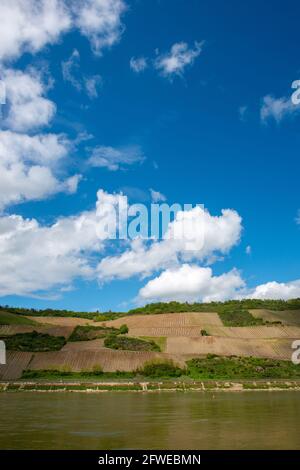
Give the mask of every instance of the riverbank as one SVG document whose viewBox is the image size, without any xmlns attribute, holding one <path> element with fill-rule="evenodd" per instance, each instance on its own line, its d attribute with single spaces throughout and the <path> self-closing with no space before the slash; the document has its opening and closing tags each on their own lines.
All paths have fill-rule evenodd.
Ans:
<svg viewBox="0 0 300 470">
<path fill-rule="evenodd" d="M 114 391 L 154 392 L 157 391 L 176 391 L 180 392 L 193 391 L 211 392 L 222 391 L 234 391 L 238 392 L 245 391 L 300 391 L 300 380 L 295 381 L 285 380 L 271 380 L 257 381 L 253 380 L 241 381 L 226 381 L 218 380 L 196 381 L 180 381 L 166 380 L 164 381 L 96 381 L 91 382 L 75 381 L 26 381 L 0 382 L 0 392 L 77 392 L 88 392 L 92 393 Z"/>
</svg>

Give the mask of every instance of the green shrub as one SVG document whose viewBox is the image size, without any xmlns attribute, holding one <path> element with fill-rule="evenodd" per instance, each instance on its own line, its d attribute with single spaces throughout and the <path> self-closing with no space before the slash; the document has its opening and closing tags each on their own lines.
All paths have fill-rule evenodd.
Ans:
<svg viewBox="0 0 300 470">
<path fill-rule="evenodd" d="M 73 342 L 76 341 L 87 341 L 99 338 L 104 338 L 110 334 L 120 334 L 120 330 L 112 327 L 97 326 L 87 325 L 79 325 L 74 328 L 72 333 L 69 338 L 69 341 Z"/>
<path fill-rule="evenodd" d="M 61 336 L 52 336 L 48 334 L 44 334 L 34 331 L 29 333 L 21 333 L 5 337 L 5 342 L 7 350 L 39 352 L 59 350 L 66 344 L 65 338 Z"/>
<path fill-rule="evenodd" d="M 257 379 L 280 378 L 284 379 L 291 378 L 300 378 L 300 365 L 295 365 L 289 361 L 250 357 L 239 357 L 235 356 L 225 357 L 210 354 L 203 358 L 195 358 L 187 362 L 187 372 L 189 376 L 195 379 Z"/>
<path fill-rule="evenodd" d="M 251 313 L 246 310 L 230 308 L 225 308 L 218 313 L 222 321 L 225 326 L 234 326 L 232 327 L 238 326 L 242 327 L 243 326 L 250 326 L 263 325 L 264 321 L 260 318 L 255 318 Z"/>
<path fill-rule="evenodd" d="M 24 370 L 22 375 L 22 379 L 25 380 L 37 379 L 38 380 L 55 380 L 64 379 L 73 380 L 88 379 L 98 380 L 113 379 L 130 379 L 136 377 L 136 372 L 119 371 L 113 372 L 104 372 L 100 366 L 96 366 L 91 370 L 83 370 L 79 372 L 68 371 L 64 371 L 60 369 L 38 370 Z"/>
<path fill-rule="evenodd" d="M 138 351 L 160 351 L 159 346 L 153 341 L 147 341 L 137 338 L 133 338 L 125 336 L 108 335 L 104 341 L 104 346 L 108 348 L 115 349 L 125 350 Z"/>
<path fill-rule="evenodd" d="M 122 324 L 124 325 L 121 325 L 119 329 L 121 335 L 122 334 L 127 334 L 129 331 L 128 326 L 126 324 Z"/>
<path fill-rule="evenodd" d="M 179 377 L 185 373 L 185 371 L 175 364 L 171 361 L 154 361 L 148 362 L 144 364 L 143 368 L 138 370 L 138 373 L 146 377 L 156 378 Z"/>
<path fill-rule="evenodd" d="M 201 333 L 200 331 L 201 335 L 202 336 L 209 336 L 209 334 L 205 329 L 201 329 Z"/>
</svg>

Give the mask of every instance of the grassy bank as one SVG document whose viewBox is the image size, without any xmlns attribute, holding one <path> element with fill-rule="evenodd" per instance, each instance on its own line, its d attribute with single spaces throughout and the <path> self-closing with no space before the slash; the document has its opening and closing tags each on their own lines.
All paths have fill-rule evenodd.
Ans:
<svg viewBox="0 0 300 470">
<path fill-rule="evenodd" d="M 300 380 L 300 365 L 295 365 L 289 361 L 266 359 L 250 357 L 225 357 L 213 355 L 208 355 L 204 358 L 195 358 L 187 361 L 184 369 L 171 361 L 161 360 L 152 361 L 145 363 L 143 367 L 131 372 L 123 372 L 119 371 L 107 373 L 102 371 L 101 367 L 96 367 L 91 371 L 74 372 L 67 370 L 25 370 L 23 374 L 22 379 L 26 380 L 31 379 L 42 380 L 63 379 L 96 379 L 100 380 L 124 378 L 136 379 L 140 380 L 145 379 L 172 379 L 176 377 L 186 380 L 277 380 Z"/>
<path fill-rule="evenodd" d="M 28 326 L 37 325 L 37 322 L 20 315 L 5 311 L 5 310 L 0 309 L 0 325 L 23 325 Z"/>
<path fill-rule="evenodd" d="M 39 392 L 89 392 L 122 391 L 126 392 L 131 391 L 137 392 L 174 391 L 180 392 L 197 391 L 203 392 L 232 391 L 236 392 L 247 391 L 285 391 L 289 390 L 296 391 L 300 391 L 300 381 L 282 381 L 278 380 L 266 381 L 191 381 L 178 380 L 154 381 L 143 382 L 130 380 L 124 381 L 97 381 L 83 382 L 79 381 L 57 382 L 54 380 L 46 382 L 39 382 L 35 381 L 0 383 L 0 392 L 30 392 L 34 391 Z"/>
</svg>

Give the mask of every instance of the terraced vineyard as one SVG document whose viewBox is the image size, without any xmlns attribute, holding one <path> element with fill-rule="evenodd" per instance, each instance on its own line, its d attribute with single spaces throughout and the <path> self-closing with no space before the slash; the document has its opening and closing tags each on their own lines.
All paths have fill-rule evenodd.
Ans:
<svg viewBox="0 0 300 470">
<path fill-rule="evenodd" d="M 64 336 L 68 342 L 60 351 L 28 353 L 11 351 L 7 352 L 7 365 L 0 367 L 0 380 L 16 379 L 21 376 L 24 369 L 41 370 L 49 369 L 56 370 L 88 371 L 100 366 L 104 372 L 125 371 L 133 371 L 142 367 L 147 361 L 171 359 L 183 367 L 186 360 L 210 354 L 225 356 L 257 357 L 290 360 L 292 352 L 291 345 L 293 340 L 300 339 L 300 310 L 275 311 L 264 309 L 249 310 L 253 317 L 261 319 L 269 324 L 253 326 L 224 326 L 217 312 L 196 311 L 168 313 L 129 314 L 103 322 L 96 322 L 90 319 L 65 316 L 35 316 L 28 319 L 24 315 L 20 319 L 18 314 L 3 315 L 2 319 L 8 323 L 0 325 L 0 337 L 35 331 L 53 336 Z M 147 351 L 129 351 L 108 349 L 104 344 L 105 339 L 82 338 L 81 342 L 73 336 L 74 342 L 68 341 L 75 327 L 84 325 L 120 328 L 125 323 L 128 327 L 128 336 L 149 341 L 153 339 L 160 345 L 163 352 Z M 118 330 L 107 330 L 107 335 L 114 334 Z M 122 332 L 122 338 L 126 339 L 126 331 Z"/>
<path fill-rule="evenodd" d="M 33 358 L 28 368 L 31 370 L 47 370 L 51 369 L 58 370 L 70 370 L 79 372 L 85 370 L 92 370 L 99 365 L 104 372 L 123 371 L 132 371 L 143 366 L 146 362 L 164 357 L 169 359 L 171 356 L 148 351 L 140 352 L 113 350 L 106 349 L 98 351 L 72 351 L 64 352 L 64 351 L 45 353 L 36 353 Z"/>
<path fill-rule="evenodd" d="M 267 339 L 263 340 L 253 339 L 242 339 L 230 338 L 214 337 L 209 337 L 193 338 L 181 337 L 175 338 L 173 337 L 167 338 L 166 348 L 166 352 L 170 354 L 180 354 L 193 356 L 201 355 L 214 354 L 224 356 L 229 356 L 233 355 L 240 356 L 249 356 L 270 358 L 290 360 L 292 351 L 291 346 L 291 341 L 288 339 Z"/>
<path fill-rule="evenodd" d="M 47 325 L 64 326 L 73 327 L 73 328 L 78 325 L 96 325 L 96 323 L 92 320 L 83 318 L 67 317 L 54 317 L 48 316 L 46 317 L 34 317 L 34 321 L 40 323 Z M 31 318 L 33 317 L 29 317 L 27 318 Z"/>
<path fill-rule="evenodd" d="M 207 330 L 210 335 L 219 337 L 247 339 L 257 339 L 280 338 L 292 338 L 296 339 L 300 338 L 300 328 L 292 326 L 273 326 L 268 326 L 239 327 L 208 327 Z"/>
<path fill-rule="evenodd" d="M 300 327 L 300 310 L 289 310 L 275 311 L 264 309 L 256 309 L 254 310 L 249 310 L 252 315 L 257 318 L 262 318 L 263 320 L 271 322 L 278 321 L 282 322 L 283 325 L 287 325 L 296 326 Z"/>
<path fill-rule="evenodd" d="M 7 365 L 0 365 L 0 380 L 13 380 L 17 379 L 21 376 L 23 371 L 27 368 L 33 355 L 32 353 L 28 352 L 21 352 L 9 351 L 6 353 L 6 357 Z"/>
</svg>

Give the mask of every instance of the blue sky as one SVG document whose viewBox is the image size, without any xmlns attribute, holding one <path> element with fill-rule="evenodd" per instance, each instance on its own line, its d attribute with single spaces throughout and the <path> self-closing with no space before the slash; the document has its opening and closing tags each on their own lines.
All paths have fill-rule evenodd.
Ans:
<svg viewBox="0 0 300 470">
<path fill-rule="evenodd" d="M 4 0 L 0 16 L 8 18 L 9 28 L 0 32 L 0 77 L 6 86 L 6 104 L 2 105 L 0 148 L 0 241 L 0 304 L 85 310 L 125 309 L 154 300 L 208 300 L 245 297 L 278 298 L 300 297 L 299 262 L 299 170 L 300 118 L 299 107 L 291 102 L 292 82 L 300 78 L 298 17 L 300 8 L 296 1 L 230 1 L 162 0 L 158 1 L 86 0 L 82 2 L 57 0 L 41 2 L 38 10 L 33 9 L 34 1 Z M 116 243 L 98 247 L 96 238 L 77 226 L 88 210 L 93 221 L 98 189 L 110 194 L 127 194 L 130 202 L 151 203 L 151 188 L 165 196 L 168 203 L 204 203 L 216 241 L 210 250 L 187 257 L 183 251 L 172 252 L 170 262 L 155 262 L 148 245 L 141 248 L 130 274 L 119 268 L 120 256 L 126 268 L 135 248 L 130 244 Z M 225 221 L 229 234 L 222 234 L 217 223 L 222 221 L 224 208 L 239 217 Z M 106 156 L 100 167 L 92 163 L 91 155 Z M 55 224 L 64 218 L 58 234 Z M 140 267 L 149 262 L 151 268 Z M 162 253 L 170 248 L 161 246 Z"/>
</svg>

